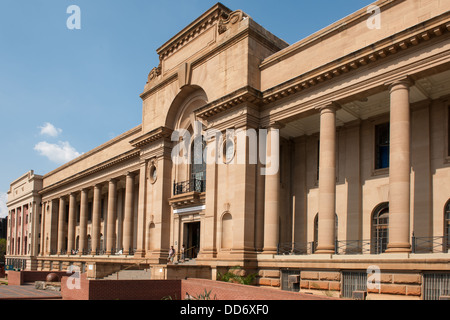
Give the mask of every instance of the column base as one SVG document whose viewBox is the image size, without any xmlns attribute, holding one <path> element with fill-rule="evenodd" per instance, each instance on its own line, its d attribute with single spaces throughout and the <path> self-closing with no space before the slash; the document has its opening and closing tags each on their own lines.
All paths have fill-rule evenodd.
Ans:
<svg viewBox="0 0 450 320">
<path fill-rule="evenodd" d="M 196 259 L 201 260 L 207 260 L 215 259 L 217 256 L 217 251 L 213 249 L 204 249 L 206 250 L 201 250 L 198 254 Z"/>
<path fill-rule="evenodd" d="M 320 244 L 314 252 L 314 254 L 335 254 L 335 247 L 333 246 L 320 246 Z"/>
<path fill-rule="evenodd" d="M 397 243 L 393 244 L 388 244 L 385 253 L 411 253 L 412 249 L 411 250 L 411 245 L 408 243 Z"/>
<path fill-rule="evenodd" d="M 146 254 L 145 250 L 141 249 L 137 249 L 134 254 L 135 257 L 144 258 Z"/>
<path fill-rule="evenodd" d="M 276 255 L 278 252 L 278 248 L 276 247 L 265 247 L 264 249 L 263 247 L 262 253 L 265 254 L 269 254 Z"/>
</svg>

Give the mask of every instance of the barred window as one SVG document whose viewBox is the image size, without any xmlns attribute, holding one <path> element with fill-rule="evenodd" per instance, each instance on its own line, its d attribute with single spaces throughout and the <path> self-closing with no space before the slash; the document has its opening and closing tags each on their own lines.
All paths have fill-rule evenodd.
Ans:
<svg viewBox="0 0 450 320">
<path fill-rule="evenodd" d="M 373 254 L 378 254 L 386 252 L 389 236 L 389 203 L 385 202 L 377 206 L 373 213 L 372 221 L 372 225 L 371 250 Z"/>
</svg>

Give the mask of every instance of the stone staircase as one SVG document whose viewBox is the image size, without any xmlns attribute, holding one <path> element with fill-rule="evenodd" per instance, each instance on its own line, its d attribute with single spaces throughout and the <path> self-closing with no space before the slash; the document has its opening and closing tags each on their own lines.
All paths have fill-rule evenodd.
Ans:
<svg viewBox="0 0 450 320">
<path fill-rule="evenodd" d="M 151 274 L 150 270 L 146 269 L 142 270 L 121 270 L 110 275 L 102 279 L 105 280 L 150 280 L 151 278 Z"/>
<path fill-rule="evenodd" d="M 188 266 L 196 265 L 196 260 L 194 259 L 187 259 L 183 262 L 174 262 L 174 265 L 182 266 L 185 265 L 190 265 Z"/>
</svg>

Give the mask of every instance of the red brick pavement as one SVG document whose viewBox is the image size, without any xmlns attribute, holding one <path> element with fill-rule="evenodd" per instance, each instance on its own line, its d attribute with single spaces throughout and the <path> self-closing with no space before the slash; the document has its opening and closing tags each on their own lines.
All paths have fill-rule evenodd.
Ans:
<svg viewBox="0 0 450 320">
<path fill-rule="evenodd" d="M 61 295 L 60 292 L 43 290 L 36 290 L 34 284 L 25 284 L 27 285 L 17 286 L 0 285 L 0 300 L 21 300 L 44 299 L 61 299 Z"/>
</svg>

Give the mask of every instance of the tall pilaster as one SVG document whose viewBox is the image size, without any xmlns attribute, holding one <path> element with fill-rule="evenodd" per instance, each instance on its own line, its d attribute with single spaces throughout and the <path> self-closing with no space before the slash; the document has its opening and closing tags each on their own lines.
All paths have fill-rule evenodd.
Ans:
<svg viewBox="0 0 450 320">
<path fill-rule="evenodd" d="M 58 235 L 57 250 L 57 254 L 60 255 L 63 250 L 67 250 L 64 248 L 65 238 L 65 234 L 64 230 L 66 209 L 66 201 L 65 197 L 60 197 L 59 201 L 58 216 Z"/>
<path fill-rule="evenodd" d="M 318 241 L 316 253 L 324 253 L 331 254 L 335 252 L 335 225 L 336 191 L 336 115 L 337 105 L 331 103 L 321 108 L 320 116 L 320 134 L 319 169 L 319 184 Z"/>
<path fill-rule="evenodd" d="M 280 194 L 279 146 L 279 126 L 273 125 L 268 128 L 266 151 L 265 185 L 264 220 L 264 244 L 263 253 L 274 254 L 277 252 L 279 237 L 279 224 L 280 206 L 279 202 Z M 278 164 L 278 168 L 273 167 Z M 262 174 L 260 171 L 258 174 Z"/>
<path fill-rule="evenodd" d="M 410 237 L 410 172 L 411 168 L 410 159 L 410 108 L 409 95 L 410 81 L 407 79 L 393 82 L 389 87 L 390 91 L 390 157 L 389 180 L 389 241 L 386 252 L 392 253 L 401 252 L 411 252 Z"/>
</svg>

